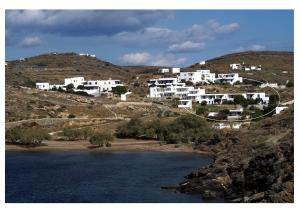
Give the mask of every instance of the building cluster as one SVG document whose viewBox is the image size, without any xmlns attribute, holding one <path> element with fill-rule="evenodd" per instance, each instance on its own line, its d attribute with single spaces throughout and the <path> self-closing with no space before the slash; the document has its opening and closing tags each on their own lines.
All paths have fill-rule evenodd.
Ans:
<svg viewBox="0 0 300 214">
<path fill-rule="evenodd" d="M 85 56 L 89 57 L 96 58 L 96 55 L 87 53 L 80 53 L 77 55 L 81 56 Z"/>
<path fill-rule="evenodd" d="M 246 99 L 260 100 L 260 104 L 268 104 L 269 99 L 264 92 L 257 92 L 235 93 L 206 93 L 205 89 L 197 88 L 193 86 L 187 86 L 186 84 L 188 81 L 194 84 L 199 83 L 212 83 L 221 82 L 232 84 L 243 81 L 241 77 L 236 73 L 228 74 L 220 74 L 216 75 L 208 70 L 198 70 L 195 72 L 180 72 L 177 78 L 166 78 L 152 79 L 148 80 L 149 94 L 149 98 L 179 98 L 179 103 L 178 107 L 192 108 L 192 102 L 200 103 L 205 102 L 208 104 L 223 104 L 229 102 L 233 102 L 236 95 L 242 95 Z"/>
<path fill-rule="evenodd" d="M 95 96 L 99 96 L 102 93 L 112 91 L 112 88 L 119 86 L 123 86 L 123 85 L 120 80 L 110 80 L 112 79 L 106 80 L 85 80 L 84 77 L 71 77 L 73 78 L 68 78 L 64 79 L 64 84 L 50 84 L 47 82 L 40 82 L 36 83 L 36 87 L 37 89 L 46 90 L 56 90 L 60 89 L 62 90 L 66 90 L 68 86 L 72 84 L 73 85 L 73 89 L 75 92 L 80 91 L 86 92 L 87 94 Z"/>
<path fill-rule="evenodd" d="M 168 68 L 161 68 L 157 70 L 156 73 L 161 74 L 170 73 L 170 69 Z M 172 68 L 171 71 L 172 74 L 176 74 L 180 73 L 180 68 Z"/>
<path fill-rule="evenodd" d="M 236 83 L 241 83 L 243 82 L 243 78 L 238 76 L 240 75 L 237 73 L 218 74 L 216 75 L 215 73 L 211 73 L 210 70 L 196 70 L 195 72 L 191 71 L 192 72 L 180 72 L 178 76 L 179 81 L 190 82 L 194 83 L 192 84 L 203 83 L 209 84 L 212 83 L 227 83 L 232 85 Z"/>
<path fill-rule="evenodd" d="M 238 63 L 236 63 L 230 64 L 230 66 L 231 70 L 235 70 L 248 71 L 261 71 L 262 69 L 261 65 L 247 65 L 243 62 L 242 64 Z"/>
</svg>

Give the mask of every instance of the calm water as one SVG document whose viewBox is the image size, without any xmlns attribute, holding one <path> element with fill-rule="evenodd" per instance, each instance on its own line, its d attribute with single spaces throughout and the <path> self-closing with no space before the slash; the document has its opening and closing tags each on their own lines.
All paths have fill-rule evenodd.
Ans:
<svg viewBox="0 0 300 214">
<path fill-rule="evenodd" d="M 6 152 L 6 202 L 113 202 L 201 202 L 201 196 L 176 193 L 169 190 L 162 190 L 161 186 L 166 185 L 177 184 L 185 179 L 183 177 L 194 169 L 208 164 L 212 160 L 207 157 L 194 154 L 182 153 L 137 152 L 102 153 L 92 152 Z"/>
</svg>

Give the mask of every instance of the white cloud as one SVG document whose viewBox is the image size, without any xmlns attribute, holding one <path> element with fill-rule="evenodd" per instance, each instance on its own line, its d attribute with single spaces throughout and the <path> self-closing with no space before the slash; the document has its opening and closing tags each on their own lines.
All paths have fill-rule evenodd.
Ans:
<svg viewBox="0 0 300 214">
<path fill-rule="evenodd" d="M 152 55 L 146 52 L 138 52 L 136 53 L 131 53 L 125 54 L 121 57 L 119 58 L 121 62 L 122 62 L 129 65 L 144 65 L 148 63 L 148 61 L 151 59 Z"/>
<path fill-rule="evenodd" d="M 233 52 L 237 52 L 252 51 L 259 51 L 266 50 L 266 46 L 264 45 L 256 44 L 252 44 L 254 45 L 250 45 L 246 47 L 242 46 L 238 47 L 237 49 L 233 50 Z"/>
<path fill-rule="evenodd" d="M 250 50 L 257 51 L 265 50 L 266 48 L 266 46 L 258 44 L 253 44 L 255 45 L 251 45 L 249 48 Z"/>
<path fill-rule="evenodd" d="M 202 49 L 207 41 L 216 39 L 224 36 L 236 31 L 239 27 L 239 23 L 231 23 L 223 25 L 215 20 L 210 20 L 206 22 L 201 24 L 195 24 L 190 27 L 183 29 L 172 30 L 167 28 L 155 27 L 147 27 L 143 29 L 136 31 L 128 32 L 130 31 L 123 31 L 112 36 L 102 36 L 98 38 L 101 40 L 107 42 L 118 42 L 123 44 L 138 45 L 143 47 L 147 46 L 165 48 L 175 52 L 175 49 L 178 49 L 178 52 L 193 52 Z"/>
<path fill-rule="evenodd" d="M 205 43 L 201 42 L 202 43 L 197 43 L 189 41 L 188 41 L 181 43 L 177 44 L 173 44 L 167 49 L 171 52 L 196 52 L 204 49 L 205 45 Z"/>
<path fill-rule="evenodd" d="M 35 36 L 36 37 L 27 37 L 22 40 L 22 41 L 17 44 L 18 47 L 22 47 L 25 48 L 37 46 L 41 44 L 41 42 L 40 38 Z"/>
<path fill-rule="evenodd" d="M 119 58 L 119 60 L 122 64 L 129 65 L 140 65 L 159 66 L 179 66 L 184 64 L 187 60 L 186 58 L 182 57 L 178 58 L 176 55 L 169 53 L 162 53 L 153 55 L 147 52 L 139 52 L 135 53 L 129 53 L 125 54 Z"/>
</svg>

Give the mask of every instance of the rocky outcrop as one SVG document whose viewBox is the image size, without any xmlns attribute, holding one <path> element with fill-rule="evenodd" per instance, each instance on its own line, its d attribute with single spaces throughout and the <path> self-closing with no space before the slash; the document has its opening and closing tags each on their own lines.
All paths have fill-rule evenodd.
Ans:
<svg viewBox="0 0 300 214">
<path fill-rule="evenodd" d="M 294 198 L 293 181 L 293 144 L 287 143 L 282 143 L 277 146 L 254 146 L 238 144 L 232 144 L 224 151 L 218 153 L 213 163 L 208 166 L 193 172 L 186 176 L 186 181 L 181 184 L 178 189 L 184 193 L 198 193 L 202 195 L 204 199 L 212 199 L 218 197 L 223 197 L 227 200 L 233 202 L 293 202 Z"/>
</svg>

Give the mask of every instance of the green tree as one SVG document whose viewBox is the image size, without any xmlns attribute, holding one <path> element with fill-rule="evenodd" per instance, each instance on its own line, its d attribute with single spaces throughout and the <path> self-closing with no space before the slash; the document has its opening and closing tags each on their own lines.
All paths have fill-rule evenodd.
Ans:
<svg viewBox="0 0 300 214">
<path fill-rule="evenodd" d="M 294 87 L 294 85 L 293 81 L 288 81 L 286 85 L 286 87 Z"/>
<path fill-rule="evenodd" d="M 76 115 L 72 113 L 68 115 L 68 118 L 72 119 L 70 118 L 75 118 L 76 116 Z"/>
<path fill-rule="evenodd" d="M 127 91 L 127 87 L 125 86 L 117 86 L 112 88 L 112 92 L 115 94 L 122 95 L 120 94 L 125 94 Z"/>
<path fill-rule="evenodd" d="M 245 97 L 244 99 L 244 96 L 240 95 L 236 95 L 235 97 L 234 95 L 234 104 L 242 105 L 243 107 L 247 107 L 248 105 L 248 101 Z"/>
<path fill-rule="evenodd" d="M 112 134 L 111 133 L 103 132 L 96 132 L 98 133 L 94 133 L 90 139 L 91 140 L 89 140 L 92 145 L 96 145 L 96 146 L 100 147 L 109 146 L 107 147 L 111 146 L 110 142 L 113 141 L 114 138 Z"/>
<path fill-rule="evenodd" d="M 71 83 L 66 86 L 66 90 L 69 91 L 73 89 L 74 89 L 74 85 Z"/>
</svg>

